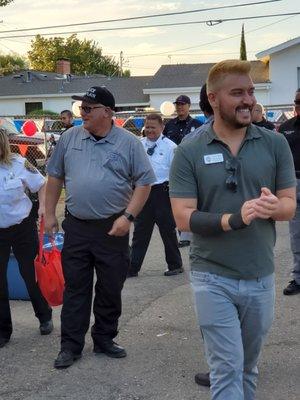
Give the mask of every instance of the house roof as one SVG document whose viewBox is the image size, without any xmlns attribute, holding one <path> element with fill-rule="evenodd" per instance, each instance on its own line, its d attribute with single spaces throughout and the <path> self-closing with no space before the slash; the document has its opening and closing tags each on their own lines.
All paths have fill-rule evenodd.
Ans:
<svg viewBox="0 0 300 400">
<path fill-rule="evenodd" d="M 256 57 L 261 59 L 262 58 L 269 56 L 272 54 L 279 52 L 288 48 L 299 44 L 300 42 L 300 35 L 299 37 L 292 39 L 280 44 L 265 50 L 256 54 Z"/>
<path fill-rule="evenodd" d="M 210 69 L 215 63 L 204 63 L 202 64 L 180 64 L 162 65 L 148 85 L 147 89 L 172 88 L 181 87 L 200 87 L 205 83 Z M 252 68 L 251 73 L 254 83 L 263 83 L 269 81 L 269 70 L 267 65 L 259 60 L 251 61 Z"/>
<path fill-rule="evenodd" d="M 22 71 L 17 74 L 0 77 L 0 98 L 9 96 L 12 97 L 57 95 L 58 96 L 78 94 L 84 94 L 90 86 L 105 86 L 114 94 L 117 105 L 128 104 L 138 104 L 149 103 L 149 96 L 143 93 L 143 89 L 147 87 L 152 76 L 131 77 L 127 78 L 117 77 L 105 77 L 104 75 L 76 76 L 71 75 L 70 81 L 67 80 L 65 76 L 56 73 L 35 71 L 29 71 L 29 76 L 27 71 Z"/>
</svg>

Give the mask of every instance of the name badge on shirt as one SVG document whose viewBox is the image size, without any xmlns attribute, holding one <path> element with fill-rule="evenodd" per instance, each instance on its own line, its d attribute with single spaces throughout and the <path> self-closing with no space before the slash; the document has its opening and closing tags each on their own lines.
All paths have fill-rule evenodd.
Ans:
<svg viewBox="0 0 300 400">
<path fill-rule="evenodd" d="M 218 153 L 216 154 L 204 155 L 204 162 L 205 164 L 209 164 L 220 163 L 224 161 L 224 158 L 222 153 Z"/>
</svg>

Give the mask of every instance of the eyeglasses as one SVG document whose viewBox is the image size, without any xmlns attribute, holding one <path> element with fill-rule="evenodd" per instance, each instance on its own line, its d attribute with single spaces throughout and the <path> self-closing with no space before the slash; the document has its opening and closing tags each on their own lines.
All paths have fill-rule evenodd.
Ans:
<svg viewBox="0 0 300 400">
<path fill-rule="evenodd" d="M 93 107 L 85 106 L 79 106 L 79 110 L 82 111 L 83 111 L 87 114 L 91 113 L 92 110 L 99 108 L 107 108 L 104 106 L 97 106 Z"/>
<path fill-rule="evenodd" d="M 150 157 L 151 156 L 154 154 L 155 150 L 156 146 L 157 147 L 156 143 L 155 145 L 147 149 L 147 153 Z"/>
<path fill-rule="evenodd" d="M 296 105 L 300 105 L 300 100 L 294 100 L 294 104 Z"/>
<path fill-rule="evenodd" d="M 226 160 L 225 167 L 225 168 L 230 174 L 226 180 L 225 182 L 226 184 L 227 189 L 232 190 L 230 191 L 236 192 L 238 183 L 237 180 L 236 173 L 238 166 L 238 161 L 235 159 L 229 159 L 231 160 Z"/>
</svg>

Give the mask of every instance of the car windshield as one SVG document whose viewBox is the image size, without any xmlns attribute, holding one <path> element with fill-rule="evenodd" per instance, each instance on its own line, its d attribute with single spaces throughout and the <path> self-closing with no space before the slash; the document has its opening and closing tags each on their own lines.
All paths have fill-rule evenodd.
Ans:
<svg viewBox="0 0 300 400">
<path fill-rule="evenodd" d="M 0 116 L 0 128 L 1 128 L 5 129 L 8 134 L 19 134 L 19 133 L 14 124 L 12 120 L 8 118 L 1 118 Z"/>
</svg>

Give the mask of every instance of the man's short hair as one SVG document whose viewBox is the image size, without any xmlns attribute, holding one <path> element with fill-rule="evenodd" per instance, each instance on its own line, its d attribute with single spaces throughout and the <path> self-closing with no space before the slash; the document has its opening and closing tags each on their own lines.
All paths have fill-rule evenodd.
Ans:
<svg viewBox="0 0 300 400">
<path fill-rule="evenodd" d="M 72 112 L 69 110 L 64 110 L 60 112 L 60 115 L 65 114 L 69 115 L 67 116 L 71 118 L 73 117 L 73 116 Z"/>
<path fill-rule="evenodd" d="M 213 91 L 218 89 L 228 74 L 239 74 L 243 75 L 245 74 L 249 74 L 251 69 L 251 64 L 249 61 L 239 60 L 224 60 L 214 65 L 210 70 L 208 75 L 207 84 L 207 92 Z"/>
<path fill-rule="evenodd" d="M 200 98 L 199 105 L 201 110 L 206 113 L 210 115 L 213 115 L 213 110 L 208 100 L 207 91 L 207 87 L 206 82 L 201 88 L 200 94 Z"/>
<path fill-rule="evenodd" d="M 145 119 L 145 123 L 150 120 L 154 120 L 158 121 L 160 125 L 163 125 L 163 121 L 161 116 L 160 115 L 156 113 L 152 113 L 152 114 L 147 115 Z"/>
</svg>

